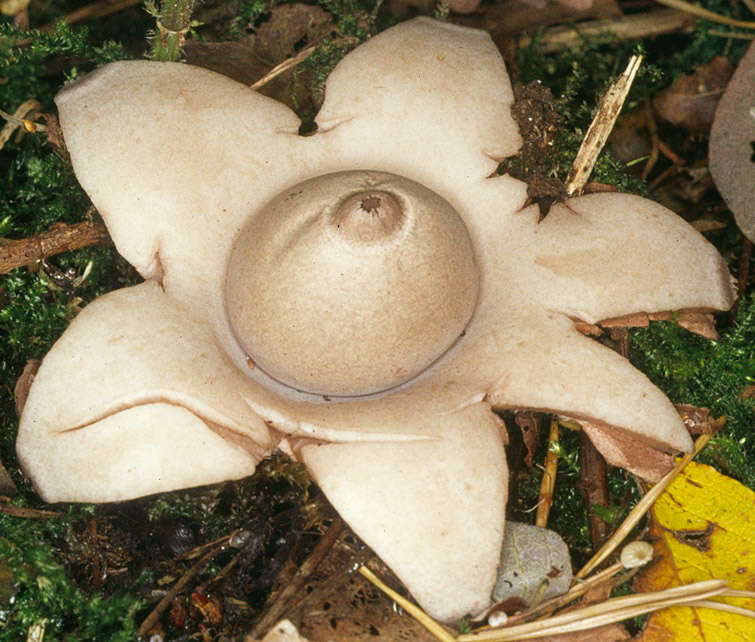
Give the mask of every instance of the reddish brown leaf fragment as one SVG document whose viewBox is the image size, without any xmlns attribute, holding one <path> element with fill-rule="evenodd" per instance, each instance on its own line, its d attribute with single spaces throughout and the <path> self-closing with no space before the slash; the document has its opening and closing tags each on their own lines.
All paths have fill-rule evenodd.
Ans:
<svg viewBox="0 0 755 642">
<path fill-rule="evenodd" d="M 587 336 L 599 337 L 604 333 L 600 326 L 582 321 L 576 320 L 574 323 L 576 329 L 583 334 Z"/>
<path fill-rule="evenodd" d="M 668 321 L 675 320 L 678 324 L 691 332 L 710 339 L 716 340 L 719 336 L 715 328 L 715 320 L 711 312 L 703 310 L 684 309 L 674 312 L 668 311 L 652 312 L 654 313 L 639 312 L 603 320 L 598 325 L 604 328 L 629 327 L 647 327 L 650 321 Z"/>
<path fill-rule="evenodd" d="M 187 617 L 185 599 L 183 596 L 176 596 L 171 603 L 169 611 L 169 623 L 174 628 L 184 628 L 186 624 L 186 615 Z"/>
<path fill-rule="evenodd" d="M 611 465 L 627 469 L 642 478 L 655 483 L 674 467 L 674 460 L 672 456 L 667 454 L 639 441 L 635 438 L 628 436 L 617 428 L 596 422 L 592 422 L 580 419 L 579 422 L 592 443 Z"/>
<path fill-rule="evenodd" d="M 595 551 L 601 546 L 606 537 L 607 525 L 591 508 L 596 505 L 607 507 L 609 502 L 607 483 L 607 471 L 605 461 L 593 444 L 584 430 L 581 434 L 580 449 L 580 479 L 577 487 L 589 511 L 590 534 L 593 547 Z"/>
<path fill-rule="evenodd" d="M 710 409 L 687 404 L 677 404 L 676 407 L 688 431 L 693 434 L 714 434 L 724 426 L 725 419 L 710 417 Z"/>
<path fill-rule="evenodd" d="M 525 458 L 525 462 L 528 468 L 532 468 L 534 461 L 533 459 L 538 446 L 540 433 L 539 418 L 539 414 L 529 411 L 523 411 L 516 414 L 515 421 L 521 431 L 523 440 L 527 451 Z"/>
<path fill-rule="evenodd" d="M 14 387 L 14 399 L 17 416 L 20 417 L 27 399 L 29 391 L 34 380 L 34 378 L 41 364 L 41 360 L 37 359 L 29 359 L 26 364 Z"/>
</svg>

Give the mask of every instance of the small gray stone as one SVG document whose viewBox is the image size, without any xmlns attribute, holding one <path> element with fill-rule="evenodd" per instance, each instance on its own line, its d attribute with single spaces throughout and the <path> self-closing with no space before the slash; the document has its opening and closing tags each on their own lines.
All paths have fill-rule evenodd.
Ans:
<svg viewBox="0 0 755 642">
<path fill-rule="evenodd" d="M 553 531 L 535 526 L 514 522 L 507 522 L 506 526 L 498 580 L 492 595 L 497 603 L 513 598 L 520 598 L 528 608 L 549 598 L 566 592 L 571 584 L 572 570 L 568 547 L 558 534 Z"/>
</svg>

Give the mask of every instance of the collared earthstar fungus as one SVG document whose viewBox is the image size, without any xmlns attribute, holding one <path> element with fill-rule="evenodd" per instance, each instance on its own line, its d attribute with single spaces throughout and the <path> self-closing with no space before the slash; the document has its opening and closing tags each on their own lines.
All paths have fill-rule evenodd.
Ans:
<svg viewBox="0 0 755 642">
<path fill-rule="evenodd" d="M 16 449 L 23 467 L 46 501 L 109 502 L 251 475 L 257 463 L 283 441 L 300 458 L 339 513 L 394 571 L 428 613 L 446 622 L 487 607 L 495 581 L 504 529 L 507 477 L 502 424 L 494 409 L 550 410 L 581 420 L 608 459 L 642 475 L 645 454 L 689 451 L 691 440 L 671 402 L 623 357 L 575 330 L 575 321 L 594 323 L 640 311 L 728 308 L 733 301 L 729 273 L 717 251 L 682 219 L 653 201 L 619 193 L 586 195 L 555 205 L 542 222 L 521 181 L 495 172 L 500 160 L 516 154 L 522 141 L 509 111 L 514 97 L 503 61 L 487 33 L 418 17 L 377 35 L 347 55 L 331 73 L 314 135 L 299 136 L 300 121 L 287 107 L 217 73 L 182 64 L 139 61 L 113 63 L 64 88 L 57 97 L 60 120 L 76 175 L 105 221 L 117 249 L 144 276 L 145 283 L 106 294 L 83 309 L 43 361 L 23 412 Z"/>
</svg>

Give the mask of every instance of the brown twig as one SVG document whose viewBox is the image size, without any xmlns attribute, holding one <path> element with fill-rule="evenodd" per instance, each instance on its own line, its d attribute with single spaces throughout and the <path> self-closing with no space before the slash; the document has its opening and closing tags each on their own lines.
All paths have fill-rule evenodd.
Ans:
<svg viewBox="0 0 755 642">
<path fill-rule="evenodd" d="M 14 517 L 26 519 L 49 519 L 59 517 L 62 513 L 55 511 L 43 510 L 14 506 L 0 501 L 0 512 Z"/>
<path fill-rule="evenodd" d="M 558 26 L 547 29 L 537 39 L 539 52 L 548 53 L 560 51 L 576 46 L 586 36 L 594 36 L 607 33 L 619 40 L 633 40 L 657 36 L 678 31 L 685 32 L 694 30 L 695 22 L 694 18 L 684 12 L 671 9 L 658 9 L 616 18 L 584 22 L 574 26 Z M 520 49 L 529 46 L 533 41 L 533 37 L 527 36 L 519 40 L 518 45 Z"/>
<path fill-rule="evenodd" d="M 583 430 L 580 434 L 580 478 L 578 484 L 578 490 L 584 500 L 589 517 L 590 533 L 593 550 L 597 550 L 602 544 L 605 539 L 607 531 L 607 525 L 594 511 L 592 507 L 596 505 L 607 507 L 608 503 L 607 472 L 606 462 Z"/>
<path fill-rule="evenodd" d="M 751 29 L 755 29 L 755 22 L 738 20 L 718 14 L 700 7 L 691 4 L 682 0 L 655 0 L 660 4 L 700 17 L 713 22 L 726 25 Z"/>
<path fill-rule="evenodd" d="M 743 236 L 742 245 L 742 249 L 739 260 L 737 284 L 739 299 L 743 296 L 746 291 L 750 281 L 750 264 L 752 257 L 752 242 L 747 238 Z"/>
<path fill-rule="evenodd" d="M 674 468 L 652 487 L 632 510 L 618 529 L 603 545 L 600 549 L 574 577 L 583 578 L 602 562 L 616 549 L 655 502 L 659 495 L 664 492 L 684 468 L 704 447 L 710 440 L 713 435 L 703 434 L 696 440 L 693 451 L 681 458 Z"/>
<path fill-rule="evenodd" d="M 545 462 L 545 467 L 541 481 L 540 493 L 540 497 L 537 509 L 535 525 L 542 528 L 546 528 L 550 510 L 552 505 L 556 479 L 558 462 L 557 449 L 559 441 L 559 432 L 557 419 L 551 418 L 548 449 Z"/>
<path fill-rule="evenodd" d="M 103 17 L 122 10 L 142 3 L 142 0 L 99 0 L 99 1 L 89 4 L 67 14 L 62 18 L 58 19 L 54 22 L 43 26 L 38 30 L 44 33 L 49 33 L 54 31 L 58 22 L 62 20 L 69 24 L 74 24 L 85 20 L 102 18 Z"/>
<path fill-rule="evenodd" d="M 15 268 L 30 264 L 56 254 L 93 245 L 106 245 L 111 243 L 107 230 L 102 224 L 94 222 L 82 222 L 74 224 L 56 223 L 47 230 L 36 236 L 18 240 L 0 239 L 0 274 L 4 274 Z"/>
<path fill-rule="evenodd" d="M 254 638 L 262 636 L 279 620 L 289 606 L 291 599 L 296 596 L 327 553 L 336 542 L 344 527 L 343 519 L 337 518 L 325 533 L 307 558 L 302 564 L 288 585 L 283 588 L 256 623 L 250 635 Z"/>
<path fill-rule="evenodd" d="M 185 573 L 163 597 L 144 620 L 138 630 L 138 636 L 143 636 L 153 628 L 158 622 L 162 614 L 174 599 L 189 583 L 211 560 L 225 549 L 225 545 L 232 535 L 222 537 L 222 542 L 209 550 Z"/>
</svg>

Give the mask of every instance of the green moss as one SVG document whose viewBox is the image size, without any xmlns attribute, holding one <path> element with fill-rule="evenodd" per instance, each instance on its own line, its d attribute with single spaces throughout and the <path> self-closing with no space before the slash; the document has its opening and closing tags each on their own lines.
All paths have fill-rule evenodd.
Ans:
<svg viewBox="0 0 755 642">
<path fill-rule="evenodd" d="M 115 60 L 129 58 L 123 46 L 112 41 L 97 45 L 90 42 L 87 28 L 76 28 L 61 22 L 51 34 L 20 30 L 8 23 L 0 23 L 0 76 L 5 80 L 0 85 L 0 104 L 7 112 L 28 98 L 36 98 L 46 107 L 62 83 L 64 75 L 51 73 L 52 66 L 48 64 L 55 57 L 55 67 L 60 68 L 60 62 L 68 61 L 66 76 L 73 78 L 82 70 L 87 70 Z"/>
<path fill-rule="evenodd" d="M 631 336 L 632 361 L 676 403 L 683 403 L 710 408 L 714 416 L 726 416 L 726 426 L 722 432 L 701 455 L 701 460 L 708 462 L 755 489 L 755 440 L 751 430 L 755 422 L 755 398 L 747 395 L 747 388 L 755 385 L 755 295 L 751 295 L 741 302 L 735 323 L 723 332 L 719 341 L 711 341 L 690 333 L 672 322 L 653 322 L 648 329 L 634 329 Z"/>
<path fill-rule="evenodd" d="M 187 522 L 193 525 L 206 541 L 226 535 L 235 529 L 247 527 L 252 516 L 262 514 L 272 516 L 289 508 L 302 507 L 307 500 L 310 481 L 303 464 L 294 462 L 282 454 L 275 454 L 262 461 L 253 477 L 229 484 L 215 492 L 208 493 L 205 489 L 194 489 L 157 495 L 147 500 L 146 511 L 147 519 L 153 523 L 162 520 Z"/>
<path fill-rule="evenodd" d="M 117 642 L 134 640 L 136 635 L 135 613 L 143 604 L 136 596 L 136 584 L 126 593 L 119 593 L 107 599 L 84 591 L 70 580 L 63 565 L 56 556 L 54 543 L 72 536 L 73 525 L 92 512 L 87 506 L 71 506 L 61 518 L 45 519 L 23 519 L 0 513 L 0 560 L 4 560 L 6 573 L 1 576 L 5 584 L 0 592 L 10 597 L 0 605 L 0 640 L 8 642 L 25 639 L 30 625 L 45 623 L 45 641 L 70 640 L 99 642 L 106 640 Z M 25 504 L 22 499 L 13 503 L 19 507 Z M 144 581 L 144 576 L 137 584 Z"/>
</svg>

